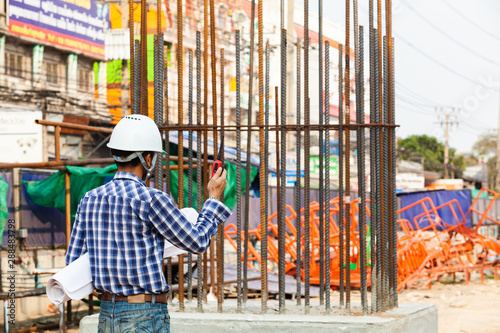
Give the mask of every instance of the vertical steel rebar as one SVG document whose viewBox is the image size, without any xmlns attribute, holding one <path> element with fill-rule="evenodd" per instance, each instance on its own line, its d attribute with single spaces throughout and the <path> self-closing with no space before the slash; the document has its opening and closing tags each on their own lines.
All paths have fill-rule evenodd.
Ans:
<svg viewBox="0 0 500 333">
<path fill-rule="evenodd" d="M 285 220 L 286 216 L 286 156 L 286 131 L 285 127 L 286 123 L 286 117 L 287 107 L 286 103 L 287 85 L 287 29 L 281 29 L 281 79 L 281 102 L 280 106 L 281 116 L 281 147 L 280 168 L 281 190 L 279 198 L 280 206 L 279 210 L 281 213 L 279 219 L 278 229 L 279 240 L 278 238 L 279 258 L 279 297 L 280 313 L 282 314 L 286 311 L 285 304 L 286 297 L 285 290 L 285 257 L 286 253 L 285 242 L 286 224 Z M 278 133 L 278 128 L 276 128 L 276 133 Z"/>
<path fill-rule="evenodd" d="M 368 315 L 367 291 L 366 238 L 366 193 L 365 170 L 365 128 L 358 128 L 358 154 L 359 158 L 358 167 L 359 198 L 359 235 L 360 253 L 361 293 L 361 300 L 363 315 Z M 359 43 L 358 50 L 359 54 L 358 58 L 359 64 L 358 70 L 359 92 L 359 100 L 358 123 L 363 124 L 365 123 L 364 118 L 365 115 L 364 106 L 365 101 L 364 96 L 364 32 L 363 26 L 359 26 Z"/>
<path fill-rule="evenodd" d="M 305 161 L 304 165 L 305 173 L 304 200 L 304 216 L 305 220 L 304 245 L 304 260 L 305 288 L 305 311 L 307 315 L 310 310 L 310 162 L 310 128 L 306 126 L 310 124 L 310 111 L 309 88 L 309 5 L 308 0 L 304 0 L 304 96 L 305 110 L 304 114 L 305 133 L 304 137 L 305 145 L 304 149 Z"/>
<path fill-rule="evenodd" d="M 339 125 L 340 123 L 339 132 L 338 149 L 339 157 L 339 216 L 338 220 L 339 228 L 339 273 L 340 282 L 339 285 L 339 301 L 340 307 L 344 307 L 345 301 L 345 285 L 344 281 L 345 271 L 344 266 L 345 262 L 344 260 L 345 256 L 344 245 L 344 231 L 345 227 L 344 220 L 344 129 L 342 125 L 344 124 L 344 106 L 343 91 L 344 84 L 343 55 L 343 45 L 339 45 L 339 80 L 338 84 L 339 98 Z"/>
<path fill-rule="evenodd" d="M 370 205 L 371 209 L 370 224 L 370 260 L 371 282 L 371 313 L 373 314 L 377 312 L 377 281 L 376 277 L 377 255 L 375 249 L 376 217 L 376 211 L 378 210 L 375 193 L 377 185 L 375 173 L 376 175 L 375 137 L 378 130 L 374 127 L 370 127 Z M 369 45 L 370 79 L 370 123 L 375 123 L 375 117 L 376 107 L 375 104 L 375 58 L 374 53 L 375 47 L 373 4 L 373 0 L 369 0 Z"/>
<path fill-rule="evenodd" d="M 380 293 L 378 294 L 380 301 L 378 308 L 379 311 L 385 311 L 386 309 L 385 305 L 386 293 L 385 284 L 386 264 L 385 235 L 386 231 L 384 218 L 385 216 L 385 189 L 384 184 L 385 180 L 384 175 L 384 169 L 387 161 L 384 158 L 384 144 L 380 144 L 384 137 L 384 128 L 380 126 L 377 140 L 379 141 L 379 167 L 377 168 L 379 176 L 379 199 L 377 203 L 379 210 L 379 218 L 377 225 L 380 229 L 377 233 L 379 236 L 380 245 L 377 259 L 379 264 L 379 280 L 377 286 L 379 287 Z M 384 110 L 383 105 L 383 47 L 382 34 L 383 30 L 382 13 L 382 0 L 377 0 L 377 63 L 377 77 L 378 109 L 379 123 L 384 124 L 383 115 Z"/>
<path fill-rule="evenodd" d="M 383 172 L 383 184 L 384 192 L 383 203 L 384 211 L 383 218 L 384 232 L 382 236 L 384 256 L 384 265 L 385 269 L 383 273 L 383 285 L 384 291 L 383 310 L 385 311 L 390 308 L 389 301 L 390 296 L 389 293 L 389 272 L 391 269 L 391 264 L 389 258 L 390 251 L 389 244 L 389 197 L 391 193 L 389 186 L 390 181 L 389 176 L 389 145 L 388 128 L 383 128 L 383 137 L 382 141 L 385 148 L 387 149 L 383 149 L 383 159 L 384 163 Z M 388 46 L 387 39 L 384 35 L 383 42 L 383 118 L 382 123 L 387 124 L 388 122 L 388 98 L 389 100 L 388 91 Z"/>
<path fill-rule="evenodd" d="M 204 31 L 203 29 L 204 37 L 203 60 L 204 64 L 203 66 L 204 74 L 204 110 L 203 120 L 206 127 L 208 124 L 208 98 L 209 92 L 208 87 L 209 77 L 208 68 L 209 70 L 208 60 L 209 46 L 208 48 L 209 32 L 209 0 L 204 0 Z M 203 132 L 203 189 L 207 189 L 208 182 L 210 177 L 208 163 L 208 131 L 206 128 Z M 207 279 L 208 275 L 207 252 L 203 253 L 203 300 L 207 303 Z M 203 197 L 204 201 L 208 199 L 208 194 L 206 190 Z"/>
<path fill-rule="evenodd" d="M 324 207 L 325 207 L 324 200 L 325 193 L 324 190 L 324 147 L 323 136 L 324 134 L 322 129 L 320 129 L 318 135 L 319 133 L 319 245 L 320 251 L 319 256 L 320 258 L 319 262 L 320 268 L 320 305 L 324 305 L 324 259 L 324 230 L 325 226 Z M 323 125 L 324 122 L 323 117 L 323 103 L 324 99 L 323 92 L 323 34 L 323 4 L 322 0 L 318 0 L 319 14 L 318 12 L 319 38 L 319 57 L 318 61 L 319 71 L 319 100 L 319 124 Z"/>
<path fill-rule="evenodd" d="M 221 314 L 223 310 L 224 288 L 224 224 L 220 224 L 218 227 L 217 246 L 217 290 L 218 310 Z M 220 53 L 220 105 L 221 127 L 221 137 L 223 137 L 224 133 L 224 96 L 225 98 L 224 89 L 224 48 L 221 48 Z M 221 161 L 224 164 L 224 146 L 222 146 L 223 143 L 221 138 Z M 222 193 L 221 197 L 221 201 L 224 201 L 224 194 Z"/>
<path fill-rule="evenodd" d="M 165 190 L 167 194 L 170 194 L 170 180 L 171 176 L 169 166 L 170 156 L 169 133 L 168 128 L 165 132 L 165 145 L 164 149 L 165 153 L 166 168 L 165 173 Z M 165 117 L 164 124 L 168 126 L 170 113 L 168 101 L 169 94 L 168 93 L 168 58 L 164 66 L 164 102 Z M 170 287 L 172 284 L 172 263 L 171 258 L 168 258 L 166 266 L 167 272 L 167 283 Z M 168 304 L 171 305 L 172 303 L 172 292 L 168 292 Z M 137 82 L 138 80 L 137 76 L 136 78 Z"/>
<path fill-rule="evenodd" d="M 350 128 L 347 128 L 345 135 L 345 152 L 346 156 L 345 171 L 345 175 L 346 179 L 345 183 L 345 195 L 346 211 L 345 215 L 346 221 L 346 309 L 348 313 L 350 312 L 351 292 L 351 276 L 350 271 L 351 259 L 350 255 L 351 251 L 351 224 L 350 213 L 351 209 L 350 186 Z M 350 48 L 350 0 L 346 0 L 346 28 L 345 75 L 345 120 L 347 124 L 350 124 Z"/>
<path fill-rule="evenodd" d="M 377 296 L 376 303 L 376 311 L 378 312 L 382 311 L 382 301 L 383 297 L 382 290 L 382 271 L 383 253 L 382 238 L 381 234 L 382 230 L 382 199 L 381 158 L 382 158 L 380 141 L 381 137 L 381 129 L 377 128 L 375 131 L 375 174 L 377 186 L 375 190 L 376 214 L 375 213 L 376 223 L 376 277 L 376 292 Z M 378 43 L 375 39 L 374 46 L 374 66 L 375 70 L 374 81 L 374 104 L 375 110 L 373 123 L 381 123 L 380 108 L 380 98 L 381 100 L 379 85 L 380 87 L 380 70 L 378 58 Z M 374 35 L 379 33 L 374 28 Z"/>
<path fill-rule="evenodd" d="M 265 81 L 265 118 L 264 122 L 266 126 L 269 125 L 269 100 L 270 86 L 269 88 L 270 80 L 270 50 L 269 41 L 267 41 L 265 50 L 266 54 L 265 63 L 266 68 Z M 265 190 L 264 194 L 265 198 L 265 216 L 263 230 L 268 230 L 269 202 L 269 171 L 269 154 L 262 154 L 264 159 L 265 178 L 264 185 Z M 267 232 L 261 239 L 261 264 L 263 272 L 267 272 L 268 242 Z M 265 313 L 267 309 L 267 284 L 266 286 L 266 293 L 262 292 L 261 303 L 262 313 Z M 264 131 L 265 152 L 269 152 L 269 129 L 267 126 Z M 267 273 L 265 277 L 267 282 Z"/>
<path fill-rule="evenodd" d="M 188 202 L 188 207 L 193 207 L 193 131 L 191 128 L 188 133 L 189 137 L 188 138 Z M 188 78 L 189 82 L 188 97 L 188 124 L 190 128 L 193 124 L 193 54 L 192 50 L 188 50 Z M 188 260 L 187 275 L 188 293 L 187 297 L 189 302 L 193 301 L 192 300 L 192 254 L 189 252 L 187 256 Z"/>
<path fill-rule="evenodd" d="M 279 90 L 278 86 L 275 86 L 275 121 L 276 129 L 275 133 L 276 157 L 276 172 L 277 212 L 278 227 L 280 230 L 281 219 L 284 213 L 281 209 L 281 205 L 280 198 L 281 200 L 282 183 L 281 179 L 280 160 L 281 159 L 280 152 L 280 144 L 279 117 L 279 112 L 280 108 L 279 103 Z M 278 230 L 278 266 L 279 294 L 279 312 L 281 315 L 284 311 L 284 299 L 283 302 L 281 297 L 282 293 L 282 290 L 284 290 L 284 282 L 282 285 L 282 278 L 281 259 L 282 252 L 280 251 L 281 241 L 281 237 Z M 283 259 L 284 262 L 284 256 Z"/>
<path fill-rule="evenodd" d="M 132 114 L 140 114 L 141 112 L 140 108 L 141 102 L 141 81 L 140 74 L 141 68 L 140 64 L 141 62 L 140 41 L 135 39 L 134 43 L 134 47 L 135 51 L 134 50 L 135 57 L 134 61 L 136 65 L 134 67 L 134 72 L 133 99 L 132 104 L 133 102 Z"/>
<path fill-rule="evenodd" d="M 215 22 L 215 9 L 214 0 L 210 0 L 210 34 L 211 44 L 210 42 L 211 50 L 211 66 L 212 71 L 211 75 L 212 81 L 212 109 L 213 129 L 214 151 L 214 158 L 215 158 L 218 145 L 217 120 L 217 115 L 218 111 L 217 104 L 217 78 L 216 61 L 217 53 L 216 55 Z M 210 255 L 210 289 L 213 294 L 215 287 L 215 272 L 216 270 L 215 265 L 214 244 L 212 243 L 209 249 Z M 222 226 L 218 226 L 218 231 L 224 227 Z"/>
<path fill-rule="evenodd" d="M 141 36 L 140 43 L 140 72 L 144 75 L 139 75 L 140 81 L 140 114 L 148 116 L 148 88 L 147 65 L 147 4 L 147 0 L 141 0 L 141 19 L 140 32 Z"/>
<path fill-rule="evenodd" d="M 302 297 L 301 294 L 302 285 L 301 280 L 302 263 L 301 252 L 301 237 L 302 233 L 301 220 L 301 142 L 302 132 L 300 128 L 301 122 L 301 93 L 300 95 L 301 87 L 301 46 L 299 42 L 296 49 L 297 55 L 297 60 L 296 78 L 297 82 L 296 99 L 297 99 L 296 106 L 296 122 L 297 126 L 296 135 L 296 171 L 295 194 L 295 210 L 297 215 L 295 225 L 297 235 L 296 240 L 296 246 L 297 258 L 296 262 L 297 280 L 296 284 L 297 292 L 297 305 L 300 305 Z"/>
<path fill-rule="evenodd" d="M 237 223 L 236 227 L 237 233 L 236 237 L 237 247 L 237 292 L 237 313 L 242 313 L 242 266 L 241 243 L 241 206 L 242 202 L 241 197 L 242 192 L 241 179 L 241 126 L 241 76 L 240 59 L 241 55 L 240 44 L 240 31 L 236 30 L 235 38 L 236 52 L 236 118 L 236 145 L 238 166 L 236 176 L 236 183 L 237 191 L 236 189 L 237 201 Z"/>
<path fill-rule="evenodd" d="M 134 0 L 129 0 L 128 15 L 129 34 L 130 48 L 130 70 L 129 68 L 130 78 L 129 88 L 130 96 L 131 101 L 134 96 L 135 74 L 135 56 L 136 58 L 135 52 L 136 52 L 134 40 L 135 39 L 134 32 L 134 17 L 133 12 L 134 8 Z M 129 106 L 132 108 L 134 102 L 132 101 Z"/>
<path fill-rule="evenodd" d="M 330 102 L 329 98 L 330 90 L 330 46 L 329 41 L 325 41 L 325 97 L 324 101 L 325 119 L 325 141 L 326 145 L 325 152 L 325 189 L 326 193 L 325 198 L 325 212 L 326 216 L 325 235 L 325 308 L 326 314 L 330 314 L 330 302 L 331 280 L 331 268 L 330 263 L 331 259 L 330 252 L 330 248 L 331 244 L 330 239 L 330 199 L 331 195 L 330 188 L 330 130 L 328 126 L 330 125 L 330 115 L 329 110 Z"/>
<path fill-rule="evenodd" d="M 198 30 L 196 33 L 196 103 L 197 125 L 201 125 L 202 123 L 201 79 L 201 69 L 202 65 L 201 60 L 201 34 Z M 200 163 L 202 158 L 201 149 L 202 142 L 201 141 L 202 133 L 200 129 L 197 132 L 197 183 L 196 181 L 197 189 L 197 209 L 200 213 L 203 200 L 204 192 L 202 171 L 203 169 Z M 199 312 L 203 312 L 203 271 L 202 266 L 203 264 L 202 255 L 198 254 L 197 257 L 197 308 Z"/>
<path fill-rule="evenodd" d="M 251 144 L 252 140 L 251 135 L 251 131 L 247 131 L 247 144 L 246 169 L 245 180 L 245 208 L 244 231 L 244 236 L 243 253 L 244 257 L 243 274 L 243 302 L 246 303 L 247 299 L 247 289 L 248 291 L 247 278 L 248 249 L 250 209 L 250 197 L 249 192 L 250 186 L 251 162 Z M 255 27 L 254 23 L 255 15 L 255 0 L 252 0 L 251 5 L 250 45 L 249 79 L 248 107 L 247 124 L 251 126 L 252 122 L 253 110 L 252 111 L 253 103 L 253 83 L 254 61 L 254 49 Z M 263 66 L 258 68 L 263 70 Z"/>
<path fill-rule="evenodd" d="M 263 0 L 258 0 L 258 60 L 259 74 L 258 78 L 259 82 L 259 116 L 258 121 L 260 126 L 259 133 L 260 161 L 264 160 L 263 155 L 267 153 L 265 150 L 265 135 L 263 127 L 264 123 L 264 65 L 264 52 L 263 29 Z M 260 172 L 259 170 L 260 184 L 259 189 L 261 194 L 260 199 L 260 227 L 261 239 L 267 237 L 265 203 L 267 199 L 265 196 L 265 173 L 264 164 L 260 163 Z M 262 299 L 261 310 L 264 314 L 267 309 L 267 265 L 264 265 L 261 259 L 261 295 Z M 247 189 L 247 196 L 248 194 L 248 187 Z"/>
<path fill-rule="evenodd" d="M 390 171 L 392 179 L 391 190 L 392 188 L 392 197 L 391 206 L 392 218 L 391 220 L 393 224 L 392 229 L 392 235 L 391 239 L 392 245 L 392 250 L 391 257 L 393 264 L 392 276 L 393 280 L 392 290 L 393 300 L 392 307 L 398 307 L 398 283 L 397 274 L 398 270 L 397 255 L 397 225 L 396 218 L 397 220 L 396 211 L 397 207 L 396 186 L 396 170 L 397 166 L 396 161 L 396 146 L 397 142 L 396 135 L 396 131 L 393 126 L 390 130 L 392 141 L 391 147 L 392 151 L 392 167 Z M 390 75 L 389 79 L 390 87 L 390 101 L 389 116 L 390 114 L 389 122 L 394 125 L 396 124 L 395 80 L 395 55 L 394 38 L 390 37 L 389 42 Z"/>
<path fill-rule="evenodd" d="M 178 125 L 182 126 L 184 122 L 183 103 L 183 85 L 184 63 L 183 31 L 183 7 L 182 0 L 177 0 L 177 60 L 177 64 L 178 76 L 177 80 L 178 88 Z M 184 208 L 184 184 L 183 161 L 183 131 L 179 129 L 178 134 L 178 205 L 179 209 Z M 179 307 L 180 311 L 184 311 L 184 264 L 183 255 L 179 255 L 178 273 L 179 289 Z"/>
</svg>

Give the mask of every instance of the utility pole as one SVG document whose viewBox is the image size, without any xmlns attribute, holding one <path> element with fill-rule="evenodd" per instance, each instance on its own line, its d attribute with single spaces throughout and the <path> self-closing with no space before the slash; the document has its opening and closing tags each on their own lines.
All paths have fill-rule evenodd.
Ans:
<svg viewBox="0 0 500 333">
<path fill-rule="evenodd" d="M 445 179 L 449 177 L 449 147 L 450 129 L 451 125 L 457 124 L 457 122 L 452 120 L 451 114 L 456 112 L 456 109 L 453 108 L 451 111 L 446 111 L 442 108 L 438 109 L 436 109 L 436 112 L 444 113 L 445 118 L 444 121 L 440 121 L 441 126 L 445 125 L 443 126 L 445 127 L 445 131 L 444 135 L 445 137 L 444 158 L 444 177 Z"/>
</svg>

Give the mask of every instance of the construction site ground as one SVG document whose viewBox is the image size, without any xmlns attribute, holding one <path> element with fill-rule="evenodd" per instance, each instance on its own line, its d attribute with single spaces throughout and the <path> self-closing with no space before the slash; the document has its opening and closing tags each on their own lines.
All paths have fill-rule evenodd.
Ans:
<svg viewBox="0 0 500 333">
<path fill-rule="evenodd" d="M 454 283 L 451 277 L 443 277 L 439 283 L 434 283 L 431 289 L 413 289 L 403 290 L 399 295 L 399 303 L 433 304 L 438 310 L 439 333 L 462 332 L 500 332 L 500 280 L 496 281 L 489 276 L 481 283 L 479 274 L 472 274 L 470 283 L 466 285 L 464 275 L 458 274 Z M 17 323 L 16 329 L 30 327 L 35 323 L 39 322 L 43 323 L 54 322 L 58 321 L 58 315 L 51 315 L 51 319 L 46 316 L 32 319 Z M 352 290 L 352 303 L 359 303 L 361 298 L 358 290 Z M 87 314 L 83 303 L 74 318 L 80 318 Z M 338 302 L 339 293 L 335 291 L 332 294 L 332 302 Z M 79 328 L 74 326 L 66 332 L 79 332 Z M 58 330 L 52 330 L 44 332 L 58 332 Z M 370 301 L 370 292 L 367 297 Z"/>
</svg>

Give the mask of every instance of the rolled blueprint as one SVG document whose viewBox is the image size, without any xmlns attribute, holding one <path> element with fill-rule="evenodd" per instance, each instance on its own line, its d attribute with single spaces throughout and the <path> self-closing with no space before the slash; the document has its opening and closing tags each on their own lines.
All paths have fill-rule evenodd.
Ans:
<svg viewBox="0 0 500 333">
<path fill-rule="evenodd" d="M 47 284 L 46 291 L 48 297 L 51 302 L 56 305 L 72 300 L 79 300 L 88 295 L 94 290 L 91 273 L 89 254 L 86 253 L 79 258 L 50 278 Z"/>
</svg>

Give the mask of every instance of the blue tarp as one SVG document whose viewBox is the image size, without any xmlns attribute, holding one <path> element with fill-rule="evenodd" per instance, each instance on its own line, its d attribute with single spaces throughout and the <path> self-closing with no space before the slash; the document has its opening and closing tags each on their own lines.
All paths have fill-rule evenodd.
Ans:
<svg viewBox="0 0 500 333">
<path fill-rule="evenodd" d="M 404 208 L 427 197 L 431 199 L 436 208 L 452 200 L 456 199 L 464 215 L 466 214 L 472 202 L 472 199 L 470 190 L 458 190 L 456 191 L 442 190 L 440 191 L 431 191 L 407 193 L 397 194 L 401 199 L 401 207 Z M 413 222 L 415 217 L 423 213 L 424 209 L 422 205 L 419 204 L 401 213 L 399 217 Z M 457 223 L 451 209 L 447 206 L 438 210 L 439 217 L 446 223 L 453 225 Z M 424 228 L 430 224 L 427 218 L 418 219 L 420 228 Z M 454 203 L 453 208 L 460 221 L 462 220 L 462 217 L 456 203 Z M 466 225 L 471 226 L 471 218 L 469 215 L 466 220 Z M 429 211 L 431 208 L 431 204 L 426 201 L 425 206 Z"/>
</svg>

